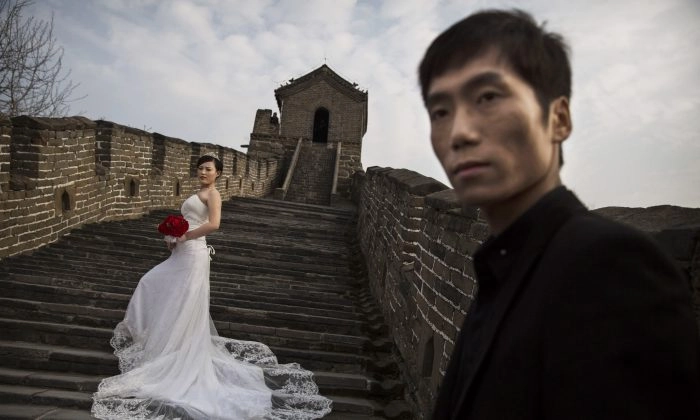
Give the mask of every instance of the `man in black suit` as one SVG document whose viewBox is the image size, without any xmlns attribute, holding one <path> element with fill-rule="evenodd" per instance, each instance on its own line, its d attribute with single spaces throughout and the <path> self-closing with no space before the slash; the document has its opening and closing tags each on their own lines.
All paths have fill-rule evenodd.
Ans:
<svg viewBox="0 0 700 420">
<path fill-rule="evenodd" d="M 434 39 L 418 69 L 423 97 L 431 122 L 431 143 L 461 202 L 479 207 L 493 234 L 473 256 L 480 289 L 459 334 L 435 404 L 434 419 L 700 419 L 700 342 L 690 302 L 690 285 L 671 260 L 644 234 L 590 213 L 560 181 L 561 145 L 573 130 L 569 108 L 571 73 L 566 46 L 561 36 L 544 31 L 527 13 L 519 11 L 483 11 L 465 18 Z"/>
</svg>

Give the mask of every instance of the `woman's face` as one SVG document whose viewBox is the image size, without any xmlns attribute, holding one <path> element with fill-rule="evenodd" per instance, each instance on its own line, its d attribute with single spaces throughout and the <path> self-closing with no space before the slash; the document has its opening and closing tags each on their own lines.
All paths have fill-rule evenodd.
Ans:
<svg viewBox="0 0 700 420">
<path fill-rule="evenodd" d="M 213 161 L 203 163 L 198 167 L 197 172 L 200 183 L 203 186 L 211 186 L 215 184 L 217 178 L 220 173 L 216 169 Z"/>
</svg>

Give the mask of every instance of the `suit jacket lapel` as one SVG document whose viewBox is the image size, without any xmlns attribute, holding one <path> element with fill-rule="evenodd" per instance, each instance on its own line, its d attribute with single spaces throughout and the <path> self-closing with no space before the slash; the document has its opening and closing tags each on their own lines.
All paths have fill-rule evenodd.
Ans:
<svg viewBox="0 0 700 420">
<path fill-rule="evenodd" d="M 486 356 L 490 350 L 499 330 L 499 327 L 519 293 L 526 285 L 529 274 L 536 264 L 540 256 L 552 238 L 563 224 L 577 211 L 587 211 L 580 201 L 572 193 L 566 190 L 567 194 L 553 203 L 536 218 L 534 222 L 540 224 L 534 228 L 524 244 L 523 251 L 514 265 L 511 275 L 500 291 L 500 295 L 484 328 L 482 345 L 477 354 L 472 374 L 466 380 L 462 387 L 458 402 L 453 406 L 457 408 L 450 417 L 455 420 L 462 420 L 457 418 L 466 398 L 474 384 L 474 379 L 482 368 Z M 451 357 L 461 357 L 456 354 Z"/>
</svg>

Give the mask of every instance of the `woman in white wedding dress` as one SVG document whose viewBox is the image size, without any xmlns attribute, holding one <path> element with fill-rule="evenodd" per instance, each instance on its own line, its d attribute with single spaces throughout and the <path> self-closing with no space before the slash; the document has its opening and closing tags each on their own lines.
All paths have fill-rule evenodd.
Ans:
<svg viewBox="0 0 700 420">
<path fill-rule="evenodd" d="M 111 343 L 119 360 L 121 374 L 102 380 L 93 398 L 92 414 L 99 419 L 226 419 L 240 420 L 259 419 L 302 420 L 319 418 L 331 412 L 331 400 L 319 395 L 311 373 L 295 363 L 280 365 L 268 347 L 262 343 L 229 339 L 218 336 L 209 314 L 209 251 L 204 236 L 218 229 L 221 215 L 221 197 L 214 184 L 224 168 L 215 156 L 205 155 L 197 163 L 201 189 L 182 203 L 181 213 L 189 223 L 189 231 L 168 246 L 172 251 L 171 256 L 142 277 L 130 301 L 124 320 L 117 325 Z"/>
</svg>

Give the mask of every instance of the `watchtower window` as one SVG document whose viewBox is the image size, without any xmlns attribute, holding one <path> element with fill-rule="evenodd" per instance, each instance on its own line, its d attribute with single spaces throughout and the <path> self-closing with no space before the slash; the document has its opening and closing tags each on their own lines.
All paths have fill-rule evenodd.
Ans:
<svg viewBox="0 0 700 420">
<path fill-rule="evenodd" d="M 181 192 L 180 191 L 180 182 L 178 181 L 176 182 L 175 191 L 175 196 L 180 196 Z"/>
<path fill-rule="evenodd" d="M 314 117 L 313 138 L 313 142 L 318 143 L 327 143 L 328 139 L 329 115 L 329 111 L 324 108 L 320 108 L 316 110 Z"/>
<path fill-rule="evenodd" d="M 129 195 L 133 197 L 137 195 L 137 187 L 136 183 L 133 179 L 130 181 L 129 188 Z"/>
<path fill-rule="evenodd" d="M 71 209 L 70 197 L 68 193 L 69 192 L 64 191 L 61 196 L 62 205 L 62 209 L 64 212 L 72 210 Z"/>
</svg>

